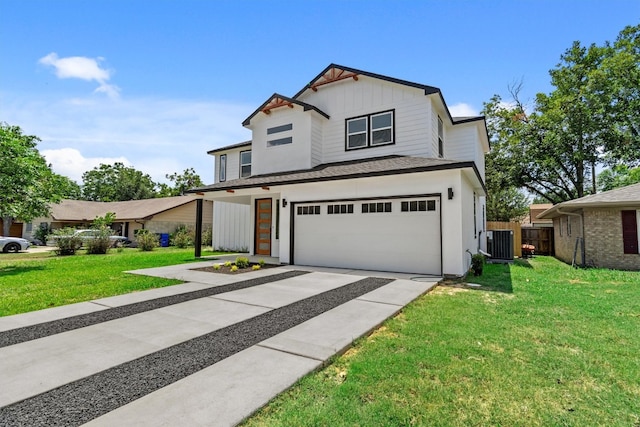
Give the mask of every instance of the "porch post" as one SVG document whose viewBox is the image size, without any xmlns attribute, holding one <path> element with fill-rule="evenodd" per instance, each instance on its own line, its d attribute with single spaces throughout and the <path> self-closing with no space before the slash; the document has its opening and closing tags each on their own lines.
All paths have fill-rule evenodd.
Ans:
<svg viewBox="0 0 640 427">
<path fill-rule="evenodd" d="M 195 243 L 195 258 L 201 258 L 202 230 L 202 226 L 203 204 L 203 199 L 199 198 L 196 201 L 196 209 L 195 240 L 194 245 Z"/>
</svg>

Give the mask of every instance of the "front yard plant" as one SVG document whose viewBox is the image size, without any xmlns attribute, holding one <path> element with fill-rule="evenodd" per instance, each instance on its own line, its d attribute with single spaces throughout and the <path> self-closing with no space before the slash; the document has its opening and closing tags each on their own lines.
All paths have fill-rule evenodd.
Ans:
<svg viewBox="0 0 640 427">
<path fill-rule="evenodd" d="M 136 234 L 136 239 L 137 245 L 140 251 L 152 251 L 159 246 L 159 243 L 157 235 L 149 232 L 148 230 L 139 230 Z"/>
<path fill-rule="evenodd" d="M 82 239 L 76 235 L 76 229 L 69 227 L 64 228 L 55 230 L 51 234 L 53 237 L 57 248 L 56 253 L 63 256 L 70 255 L 74 255 L 78 249 L 82 246 Z"/>
</svg>

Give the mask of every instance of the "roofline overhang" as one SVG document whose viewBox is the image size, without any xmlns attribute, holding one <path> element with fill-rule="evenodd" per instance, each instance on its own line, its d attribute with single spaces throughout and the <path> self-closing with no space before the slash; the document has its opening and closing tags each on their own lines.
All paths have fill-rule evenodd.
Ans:
<svg viewBox="0 0 640 427">
<path fill-rule="evenodd" d="M 231 190 L 236 190 L 253 188 L 260 189 L 265 186 L 276 186 L 291 185 L 318 182 L 322 182 L 384 176 L 428 172 L 458 169 L 472 169 L 485 195 L 487 194 L 487 188 L 474 162 L 470 161 L 439 165 L 418 167 L 358 173 L 360 174 L 347 174 L 325 177 L 314 177 L 289 180 L 284 179 L 271 181 L 267 183 L 241 183 L 247 179 L 241 179 L 230 181 L 216 188 L 198 188 L 187 191 L 189 193 L 208 193 Z M 290 173 L 299 173 L 299 171 Z"/>
<path fill-rule="evenodd" d="M 329 120 L 330 116 L 318 108 L 312 105 L 298 100 L 294 98 L 287 97 L 277 93 L 275 93 L 270 97 L 248 117 L 241 124 L 246 127 L 249 126 L 252 119 L 266 108 L 270 102 L 276 98 L 283 100 L 293 105 L 296 105 L 302 107 L 304 112 L 309 111 L 315 112 Z"/>
<path fill-rule="evenodd" d="M 250 147 L 252 145 L 252 141 L 250 140 L 245 142 L 230 145 L 223 147 L 218 148 L 207 151 L 208 156 L 209 155 L 214 155 L 219 152 L 224 151 L 230 150 L 238 148 Z"/>
<path fill-rule="evenodd" d="M 604 209 L 611 208 L 631 208 L 640 209 L 640 201 L 591 202 L 583 203 L 572 203 L 568 201 L 556 205 L 544 211 L 537 216 L 538 219 L 551 219 L 556 218 L 562 215 L 571 215 L 585 208 L 600 208 Z M 573 210 L 573 212 L 568 212 L 568 210 Z"/>
</svg>

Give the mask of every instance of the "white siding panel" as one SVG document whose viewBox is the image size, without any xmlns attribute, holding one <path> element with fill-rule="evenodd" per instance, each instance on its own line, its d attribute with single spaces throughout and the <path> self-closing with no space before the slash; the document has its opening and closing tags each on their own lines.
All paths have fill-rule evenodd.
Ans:
<svg viewBox="0 0 640 427">
<path fill-rule="evenodd" d="M 214 249 L 223 249 L 235 251 L 244 250 L 248 249 L 251 237 L 250 226 L 250 206 L 232 203 L 218 202 L 214 202 L 213 213 L 213 245 Z"/>
</svg>

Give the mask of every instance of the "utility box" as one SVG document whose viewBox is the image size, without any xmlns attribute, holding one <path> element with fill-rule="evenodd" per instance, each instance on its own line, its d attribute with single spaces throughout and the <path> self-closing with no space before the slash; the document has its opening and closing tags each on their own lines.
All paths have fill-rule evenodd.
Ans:
<svg viewBox="0 0 640 427">
<path fill-rule="evenodd" d="M 509 260 L 513 260 L 514 258 L 513 242 L 514 238 L 514 234 L 513 230 L 487 230 L 487 249 L 490 254 L 492 259 Z"/>
</svg>

